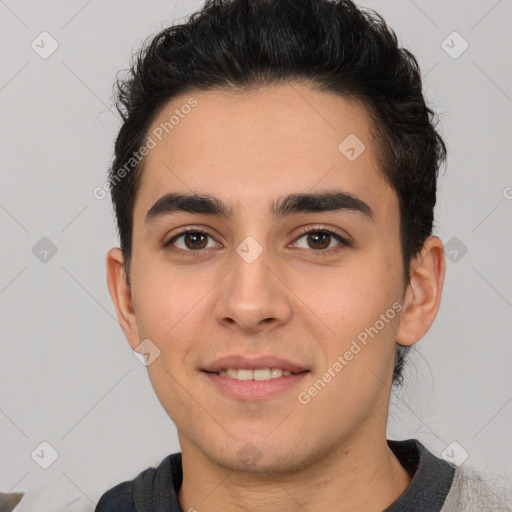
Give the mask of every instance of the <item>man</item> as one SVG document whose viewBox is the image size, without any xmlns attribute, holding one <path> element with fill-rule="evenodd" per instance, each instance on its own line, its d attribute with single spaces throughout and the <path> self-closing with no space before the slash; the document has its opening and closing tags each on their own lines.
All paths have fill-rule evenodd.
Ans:
<svg viewBox="0 0 512 512">
<path fill-rule="evenodd" d="M 398 47 L 395 35 L 378 15 L 363 11 L 347 0 L 212 0 L 183 25 L 166 28 L 140 53 L 127 80 L 119 83 L 119 109 L 124 118 L 109 179 L 122 245 L 107 254 L 107 282 L 121 326 L 132 348 L 145 356 L 150 381 L 164 409 L 177 427 L 181 451 L 102 495 L 96 511 L 357 511 L 421 511 L 484 510 L 505 510 L 486 486 L 470 493 L 470 479 L 453 465 L 432 455 L 418 440 L 392 441 L 385 439 L 391 385 L 400 383 L 405 352 L 429 331 L 439 308 L 445 270 L 443 244 L 432 232 L 438 170 L 445 157 L 445 144 L 435 129 L 435 115 L 425 104 L 418 65 L 411 53 Z"/>
</svg>

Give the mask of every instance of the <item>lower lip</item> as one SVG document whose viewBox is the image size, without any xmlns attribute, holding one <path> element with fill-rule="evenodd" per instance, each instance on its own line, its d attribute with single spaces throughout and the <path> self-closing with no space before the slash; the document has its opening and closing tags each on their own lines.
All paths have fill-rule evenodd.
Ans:
<svg viewBox="0 0 512 512">
<path fill-rule="evenodd" d="M 296 386 L 310 371 L 284 376 L 263 381 L 249 380 L 244 381 L 219 375 L 215 373 L 203 372 L 206 376 L 215 386 L 218 389 L 225 394 L 237 399 L 246 400 L 261 400 L 273 397 Z"/>
</svg>

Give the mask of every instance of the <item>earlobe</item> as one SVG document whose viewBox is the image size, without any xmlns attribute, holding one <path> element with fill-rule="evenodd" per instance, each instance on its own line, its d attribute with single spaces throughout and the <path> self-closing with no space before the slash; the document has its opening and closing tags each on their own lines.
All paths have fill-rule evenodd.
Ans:
<svg viewBox="0 0 512 512">
<path fill-rule="evenodd" d="M 132 348 L 138 346 L 138 329 L 135 315 L 132 303 L 131 293 L 127 284 L 124 268 L 124 258 L 122 252 L 119 248 L 112 248 L 107 254 L 106 261 L 107 277 L 107 281 L 109 292 L 115 307 L 119 323 Z"/>
<path fill-rule="evenodd" d="M 411 269 L 410 280 L 405 295 L 402 314 L 396 340 L 398 344 L 406 346 L 414 344 L 425 335 L 434 321 L 440 306 L 445 270 L 445 261 L 443 243 L 438 237 L 432 236 L 426 240 L 420 253 L 411 263 Z"/>
</svg>

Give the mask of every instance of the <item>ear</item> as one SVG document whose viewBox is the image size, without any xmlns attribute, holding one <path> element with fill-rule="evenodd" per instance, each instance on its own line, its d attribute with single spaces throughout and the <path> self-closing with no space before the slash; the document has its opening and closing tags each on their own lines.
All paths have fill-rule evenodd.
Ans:
<svg viewBox="0 0 512 512">
<path fill-rule="evenodd" d="M 108 288 L 115 307 L 119 323 L 133 351 L 140 344 L 138 332 L 138 326 L 131 298 L 131 292 L 127 284 L 124 268 L 124 258 L 122 252 L 119 248 L 112 248 L 107 254 L 106 263 Z"/>
<path fill-rule="evenodd" d="M 397 343 L 404 346 L 412 345 L 424 336 L 434 321 L 440 305 L 445 272 L 445 260 L 443 244 L 439 237 L 431 236 L 426 240 L 420 254 L 411 261 L 410 279 L 406 290 L 400 324 L 396 337 Z"/>
</svg>

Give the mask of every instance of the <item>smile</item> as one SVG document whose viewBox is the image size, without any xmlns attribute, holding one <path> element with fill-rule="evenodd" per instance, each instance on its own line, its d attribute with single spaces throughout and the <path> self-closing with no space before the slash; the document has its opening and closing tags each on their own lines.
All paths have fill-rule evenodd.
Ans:
<svg viewBox="0 0 512 512">
<path fill-rule="evenodd" d="M 235 369 L 231 368 L 226 370 L 222 370 L 216 373 L 222 377 L 227 377 L 233 379 L 241 380 L 245 381 L 250 380 L 263 381 L 278 378 L 284 376 L 290 376 L 292 372 L 287 370 L 283 370 L 278 368 L 265 368 L 250 370 L 252 369 Z"/>
<path fill-rule="evenodd" d="M 306 370 L 299 373 L 294 373 L 289 370 L 284 370 L 277 368 L 237 369 L 220 370 L 217 372 L 202 371 L 203 375 L 207 377 L 214 390 L 224 396 L 244 401 L 249 401 L 269 399 L 285 393 L 286 391 L 291 392 L 293 388 L 297 387 L 304 378 L 312 372 Z"/>
</svg>

